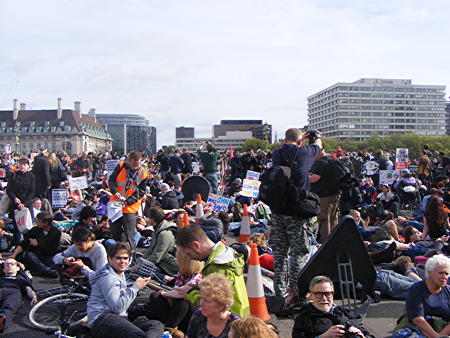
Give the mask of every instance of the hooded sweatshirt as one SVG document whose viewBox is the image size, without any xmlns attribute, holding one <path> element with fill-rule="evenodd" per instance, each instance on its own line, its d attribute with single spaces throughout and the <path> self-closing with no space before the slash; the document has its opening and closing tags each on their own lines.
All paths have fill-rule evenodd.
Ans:
<svg viewBox="0 0 450 338">
<path fill-rule="evenodd" d="M 112 313 L 126 317 L 127 315 L 127 310 L 136 297 L 139 289 L 135 283 L 132 287 L 127 287 L 127 283 L 123 273 L 119 275 L 107 264 L 101 270 L 97 272 L 90 278 L 90 282 L 92 289 L 88 302 L 87 307 L 88 324 L 92 325 L 95 320 L 101 315 L 105 313 Z"/>
</svg>

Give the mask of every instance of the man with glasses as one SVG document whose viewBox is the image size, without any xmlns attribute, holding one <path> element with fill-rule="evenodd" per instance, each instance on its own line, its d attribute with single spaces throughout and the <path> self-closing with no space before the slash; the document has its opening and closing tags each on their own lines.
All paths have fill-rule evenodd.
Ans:
<svg viewBox="0 0 450 338">
<path fill-rule="evenodd" d="M 316 276 L 310 281 L 308 296 L 310 302 L 301 309 L 295 320 L 292 337 L 294 338 L 327 337 L 343 337 L 347 334 L 353 337 L 366 337 L 367 331 L 362 327 L 349 325 L 351 320 L 346 310 L 334 305 L 334 289 L 332 280 L 325 276 Z"/>
<path fill-rule="evenodd" d="M 137 296 L 137 292 L 148 284 L 150 278 L 143 278 L 139 277 L 132 286 L 128 287 L 124 273 L 128 268 L 131 255 L 131 251 L 127 243 L 123 243 L 119 242 L 109 247 L 108 252 L 108 264 L 93 275 L 90 279 L 92 290 L 87 306 L 88 323 L 91 328 L 91 332 L 94 337 L 145 337 L 160 338 L 165 328 L 161 322 L 153 320 L 145 320 L 132 323 L 128 320 L 127 315 L 128 309 Z"/>
<path fill-rule="evenodd" d="M 122 204 L 122 210 L 123 216 L 113 222 L 110 228 L 114 241 L 128 241 L 134 254 L 136 247 L 134 240 L 136 228 L 136 217 L 142 202 L 142 198 L 144 198 L 149 175 L 146 169 L 141 164 L 142 154 L 137 151 L 133 151 L 128 154 L 128 161 L 124 162 L 119 162 L 108 180 L 111 194 L 110 201 L 114 201 Z"/>
<path fill-rule="evenodd" d="M 22 296 L 27 296 L 31 301 L 31 305 L 35 304 L 37 300 L 36 295 L 32 287 L 31 280 L 20 275 L 19 272 L 21 269 L 18 262 L 12 258 L 7 258 L 3 264 L 3 273 L 0 279 L 0 334 L 10 325 L 15 314 L 22 304 Z"/>
</svg>

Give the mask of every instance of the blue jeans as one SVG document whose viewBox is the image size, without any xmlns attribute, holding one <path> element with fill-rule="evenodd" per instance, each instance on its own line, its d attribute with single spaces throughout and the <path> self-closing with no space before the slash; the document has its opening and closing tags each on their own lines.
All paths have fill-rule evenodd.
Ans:
<svg viewBox="0 0 450 338">
<path fill-rule="evenodd" d="M 411 226 L 422 232 L 423 232 L 424 226 L 424 224 L 420 222 L 416 221 L 410 221 L 405 225 L 407 226 Z"/>
<path fill-rule="evenodd" d="M 407 276 L 404 276 L 389 270 L 378 270 L 376 278 L 374 285 L 374 290 L 380 291 L 383 294 L 396 299 L 405 299 L 412 284 L 417 281 Z"/>
<path fill-rule="evenodd" d="M 208 182 L 210 186 L 211 192 L 209 193 L 217 194 L 218 190 L 218 177 L 217 173 L 207 173 L 203 175 L 205 176 L 204 177 Z"/>
</svg>

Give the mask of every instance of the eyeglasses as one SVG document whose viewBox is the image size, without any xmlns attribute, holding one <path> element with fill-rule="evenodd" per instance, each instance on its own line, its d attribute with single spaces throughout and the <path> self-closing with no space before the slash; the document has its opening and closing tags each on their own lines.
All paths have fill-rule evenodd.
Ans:
<svg viewBox="0 0 450 338">
<path fill-rule="evenodd" d="M 115 256 L 114 259 L 117 260 L 129 260 L 129 257 L 125 256 Z"/>
<path fill-rule="evenodd" d="M 333 291 L 323 292 L 317 291 L 319 292 L 312 292 L 313 295 L 318 299 L 322 299 L 324 295 L 326 298 L 330 298 L 333 297 L 334 293 Z"/>
</svg>

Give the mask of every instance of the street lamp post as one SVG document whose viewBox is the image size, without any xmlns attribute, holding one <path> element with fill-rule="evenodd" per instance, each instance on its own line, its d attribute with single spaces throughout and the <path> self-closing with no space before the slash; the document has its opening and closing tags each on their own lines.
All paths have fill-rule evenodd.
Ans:
<svg viewBox="0 0 450 338">
<path fill-rule="evenodd" d="M 263 125 L 262 130 L 263 136 L 266 143 L 266 149 L 267 151 L 269 140 L 268 142 L 268 138 L 270 134 L 270 127 L 267 123 L 267 122 Z"/>
</svg>

